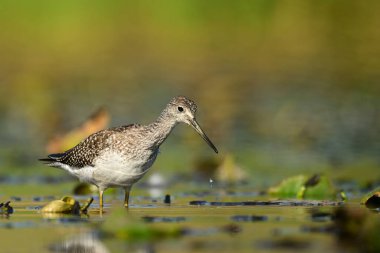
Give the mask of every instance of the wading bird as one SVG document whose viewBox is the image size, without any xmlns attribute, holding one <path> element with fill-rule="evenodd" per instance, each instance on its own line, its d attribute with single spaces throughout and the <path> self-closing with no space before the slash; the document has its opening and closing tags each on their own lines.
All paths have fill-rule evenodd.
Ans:
<svg viewBox="0 0 380 253">
<path fill-rule="evenodd" d="M 108 188 L 120 187 L 125 189 L 125 197 L 124 206 L 128 208 L 131 187 L 146 174 L 156 159 L 160 146 L 178 123 L 183 122 L 193 127 L 214 151 L 218 153 L 217 149 L 200 127 L 195 118 L 197 107 L 193 101 L 183 96 L 179 96 L 172 99 L 153 123 L 146 125 L 133 124 L 102 130 L 91 135 L 74 147 L 62 153 L 50 154 L 47 158 L 39 159 L 49 166 L 63 169 L 83 181 L 96 185 L 99 190 L 99 204 L 101 212 L 103 207 L 103 193 Z"/>
</svg>

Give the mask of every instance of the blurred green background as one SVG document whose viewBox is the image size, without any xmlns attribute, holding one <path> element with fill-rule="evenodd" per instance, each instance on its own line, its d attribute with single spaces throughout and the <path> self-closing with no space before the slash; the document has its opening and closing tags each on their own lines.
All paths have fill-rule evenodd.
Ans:
<svg viewBox="0 0 380 253">
<path fill-rule="evenodd" d="M 378 83 L 380 76 L 380 1 L 330 0 L 309 1 L 299 0 L 211 1 L 99 1 L 14 1 L 0 0 L 0 170 L 10 173 L 18 168 L 38 174 L 43 170 L 35 169 L 38 158 L 46 155 L 45 145 L 57 133 L 66 132 L 80 124 L 100 106 L 106 106 L 111 116 L 111 127 L 134 122 L 147 123 L 155 119 L 168 101 L 175 95 L 185 95 L 198 102 L 198 121 L 221 152 L 219 158 L 230 152 L 253 179 L 272 174 L 279 178 L 300 171 L 310 172 L 333 171 L 340 173 L 352 170 L 369 179 L 380 176 L 380 87 Z M 197 159 L 213 157 L 213 153 L 191 128 L 182 126 L 177 128 L 162 147 L 162 152 L 155 166 L 163 173 L 174 170 L 191 172 Z"/>
</svg>

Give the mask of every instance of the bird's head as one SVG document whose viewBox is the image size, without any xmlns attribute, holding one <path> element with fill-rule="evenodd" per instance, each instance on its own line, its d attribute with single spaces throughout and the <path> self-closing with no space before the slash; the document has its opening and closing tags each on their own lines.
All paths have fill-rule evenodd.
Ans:
<svg viewBox="0 0 380 253">
<path fill-rule="evenodd" d="M 195 103 L 191 100 L 183 96 L 180 96 L 173 98 L 168 105 L 167 110 L 167 111 L 176 121 L 177 122 L 182 122 L 187 124 L 194 128 L 195 130 L 206 142 L 216 153 L 219 153 L 217 149 L 201 128 L 197 122 L 196 119 L 195 114 L 196 116 L 197 107 Z"/>
</svg>

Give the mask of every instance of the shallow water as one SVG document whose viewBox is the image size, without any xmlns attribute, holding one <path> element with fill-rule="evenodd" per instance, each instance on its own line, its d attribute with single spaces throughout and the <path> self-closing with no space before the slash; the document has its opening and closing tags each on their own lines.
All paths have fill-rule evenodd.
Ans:
<svg viewBox="0 0 380 253">
<path fill-rule="evenodd" d="M 98 199 L 91 206 L 88 215 L 82 216 L 41 214 L 40 208 L 55 196 L 1 196 L 2 200 L 9 199 L 14 209 L 14 214 L 0 216 L 0 225 L 1 251 L 8 252 L 70 252 L 88 249 L 80 252 L 119 252 L 127 250 L 133 252 L 233 252 L 294 252 L 327 252 L 336 251 L 336 243 L 330 228 L 331 222 L 331 211 L 341 203 L 314 201 L 277 201 L 259 192 L 235 188 L 233 192 L 220 189 L 205 190 L 200 188 L 196 191 L 192 185 L 189 192 L 182 186 L 168 189 L 172 192 L 170 205 L 164 203 L 164 196 L 156 198 L 149 197 L 147 190 L 138 188 L 132 192 L 131 206 L 128 211 L 122 208 L 122 193 L 117 191 L 106 196 L 105 213 L 100 217 L 98 210 Z M 84 201 L 88 196 L 77 196 L 78 201 Z M 174 235 L 165 231 L 177 231 Z M 128 230 L 127 236 L 121 232 Z M 57 199 L 63 196 L 56 196 Z"/>
</svg>

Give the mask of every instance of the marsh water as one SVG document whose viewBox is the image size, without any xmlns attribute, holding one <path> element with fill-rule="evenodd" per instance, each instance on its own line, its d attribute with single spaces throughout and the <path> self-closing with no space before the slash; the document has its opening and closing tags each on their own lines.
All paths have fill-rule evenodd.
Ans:
<svg viewBox="0 0 380 253">
<path fill-rule="evenodd" d="M 291 1 L 269 0 L 239 1 L 34 1 L 21 0 L 0 2 L 0 203 L 10 202 L 14 213 L 6 214 L 0 208 L 0 252 L 299 252 L 348 252 L 338 241 L 332 214 L 339 204 L 363 210 L 360 200 L 363 195 L 380 186 L 380 73 L 380 14 L 380 1 Z M 96 130 L 133 123 L 149 123 L 155 119 L 169 100 L 176 95 L 186 95 L 198 104 L 199 123 L 221 152 L 217 157 L 190 127 L 178 126 L 162 146 L 161 153 L 151 171 L 161 173 L 166 182 L 156 190 L 149 185 L 150 172 L 132 189 L 130 210 L 123 209 L 123 193 L 118 190 L 107 190 L 105 213 L 100 217 L 96 191 L 87 196 L 73 194 L 78 181 L 61 171 L 38 164 L 38 158 L 70 149 Z M 331 201 L 334 197 L 303 201 L 267 195 L 268 188 L 289 177 L 302 174 L 308 177 L 316 173 L 326 175 L 338 191 L 343 190 L 348 197 L 345 203 Z M 87 215 L 44 215 L 40 207 L 65 196 L 71 196 L 83 203 L 92 195 L 94 199 Z M 103 107 L 103 114 L 95 120 L 89 116 Z M 378 213 L 370 213 L 370 222 L 379 218 Z M 165 194 L 170 194 L 170 204 L 164 204 Z M 362 252 L 365 240 L 361 240 L 357 251 Z M 228 186 L 219 183 L 224 180 L 236 182 Z M 358 236 L 354 232 L 347 240 L 351 241 Z M 380 235 L 377 225 L 374 240 Z M 362 224 L 353 229 L 359 233 Z"/>
<path fill-rule="evenodd" d="M 73 196 L 82 203 L 90 196 L 94 196 L 95 200 L 86 215 L 41 214 L 41 207 L 53 200 L 71 194 L 77 182 L 69 180 L 68 182 L 35 184 L 6 184 L 3 189 L 6 193 L 1 195 L 1 200 L 10 200 L 14 212 L 0 217 L 1 252 L 177 252 L 330 252 L 336 252 L 339 248 L 330 227 L 332 223 L 331 214 L 341 202 L 322 201 L 277 200 L 248 184 L 242 184 L 232 187 L 194 183 L 186 183 L 176 184 L 162 188 L 153 188 L 143 184 L 136 186 L 132 192 L 131 207 L 127 210 L 122 207 L 123 195 L 121 191 L 111 190 L 106 193 L 105 213 L 100 216 L 96 194 Z M 35 195 L 37 189 L 47 194 Z"/>
</svg>

